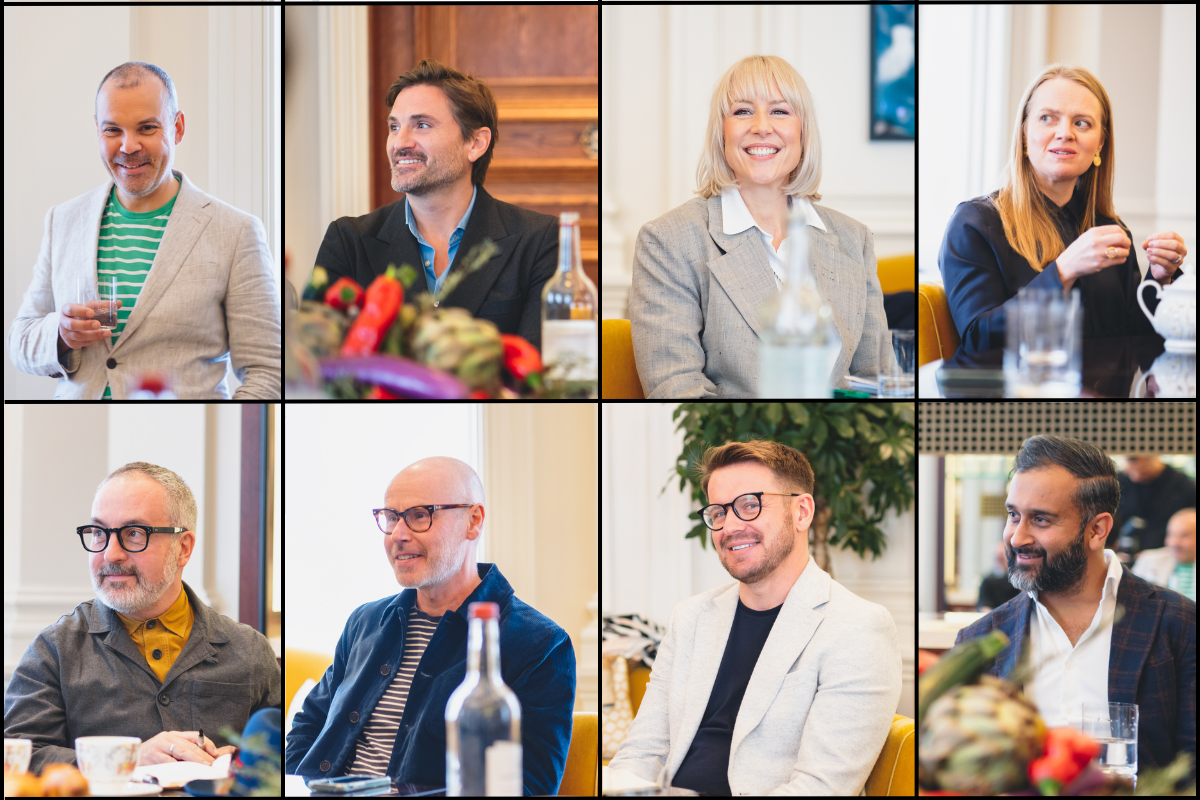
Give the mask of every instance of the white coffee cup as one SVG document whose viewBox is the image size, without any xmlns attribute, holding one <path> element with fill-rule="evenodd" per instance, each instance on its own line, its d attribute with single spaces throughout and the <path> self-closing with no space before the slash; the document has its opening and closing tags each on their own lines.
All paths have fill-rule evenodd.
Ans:
<svg viewBox="0 0 1200 800">
<path fill-rule="evenodd" d="M 5 738 L 5 751 L 4 770 L 5 774 L 26 774 L 32 754 L 32 743 L 30 739 L 16 738 Z"/>
<path fill-rule="evenodd" d="M 101 736 L 77 737 L 75 741 L 77 761 L 80 771 L 88 781 L 91 795 L 100 796 L 119 793 L 129 781 L 138 763 L 142 739 L 135 737 Z"/>
</svg>

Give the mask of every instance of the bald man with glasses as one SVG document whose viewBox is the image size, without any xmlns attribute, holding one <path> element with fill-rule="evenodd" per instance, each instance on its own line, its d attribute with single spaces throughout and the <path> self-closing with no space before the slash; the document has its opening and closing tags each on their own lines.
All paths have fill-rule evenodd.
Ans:
<svg viewBox="0 0 1200 800">
<path fill-rule="evenodd" d="M 388 562 L 403 592 L 362 606 L 352 614 L 335 649 L 334 662 L 305 700 L 289 735 L 285 759 L 288 774 L 325 778 L 349 775 L 389 776 L 396 782 L 444 787 L 446 780 L 446 704 L 466 675 L 468 605 L 478 601 L 498 604 L 502 679 L 520 700 L 524 793 L 535 795 L 556 795 L 564 770 L 571 736 L 576 677 L 573 645 L 563 628 L 519 599 L 495 563 L 476 563 L 476 548 L 485 518 L 484 489 L 473 468 L 455 458 L 435 457 L 418 461 L 401 471 L 387 487 L 383 507 L 372 509 Z"/>
</svg>

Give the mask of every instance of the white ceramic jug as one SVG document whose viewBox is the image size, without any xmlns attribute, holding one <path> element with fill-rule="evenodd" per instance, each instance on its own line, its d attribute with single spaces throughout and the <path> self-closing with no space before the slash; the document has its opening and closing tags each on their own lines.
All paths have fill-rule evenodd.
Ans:
<svg viewBox="0 0 1200 800">
<path fill-rule="evenodd" d="M 1170 352 L 1196 352 L 1196 275 L 1190 270 L 1176 281 L 1163 288 L 1158 282 L 1151 279 L 1144 280 L 1139 286 L 1137 292 L 1139 304 L 1157 332 L 1166 339 L 1165 349 Z M 1154 314 L 1150 313 L 1142 297 L 1142 289 L 1151 285 L 1161 299 Z"/>
</svg>

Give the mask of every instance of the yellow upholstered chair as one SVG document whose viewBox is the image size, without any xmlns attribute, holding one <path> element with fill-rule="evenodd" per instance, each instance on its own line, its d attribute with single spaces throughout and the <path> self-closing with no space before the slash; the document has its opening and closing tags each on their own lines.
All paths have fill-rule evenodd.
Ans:
<svg viewBox="0 0 1200 800">
<path fill-rule="evenodd" d="M 898 714 L 894 718 L 882 751 L 867 780 L 865 793 L 869 796 L 915 796 L 915 720 Z"/>
<path fill-rule="evenodd" d="M 319 683 L 325 671 L 333 662 L 333 655 L 289 648 L 285 650 L 284 665 L 285 687 L 285 699 L 284 708 L 285 714 L 295 694 L 306 679 L 310 678 Z"/>
<path fill-rule="evenodd" d="M 866 794 L 873 796 L 913 796 L 915 792 L 915 720 L 896 714 L 893 719 L 884 747 L 866 783 Z M 640 663 L 629 668 L 630 699 L 635 717 L 645 693 L 651 671 Z"/>
<path fill-rule="evenodd" d="M 632 344 L 630 320 L 624 319 L 604 319 L 602 326 L 601 398 L 606 399 L 645 399 L 637 372 Z"/>
<path fill-rule="evenodd" d="M 961 341 L 951 314 L 943 285 L 939 283 L 920 283 L 918 294 L 918 366 L 940 359 L 949 359 L 957 350 Z"/>
<path fill-rule="evenodd" d="M 564 775 L 558 792 L 559 796 L 594 796 L 598 794 L 598 756 L 599 752 L 598 735 L 598 712 L 573 712 L 573 728 Z"/>
<path fill-rule="evenodd" d="M 883 294 L 889 294 L 904 291 L 914 291 L 916 286 L 915 259 L 914 254 L 877 258 L 877 273 Z"/>
</svg>

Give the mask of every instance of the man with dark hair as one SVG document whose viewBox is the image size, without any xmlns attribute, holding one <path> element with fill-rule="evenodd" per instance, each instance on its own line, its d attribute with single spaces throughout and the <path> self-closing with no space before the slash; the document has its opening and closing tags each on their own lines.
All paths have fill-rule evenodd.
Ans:
<svg viewBox="0 0 1200 800">
<path fill-rule="evenodd" d="M 500 248 L 488 263 L 467 277 L 438 304 L 464 308 L 474 316 L 494 322 L 501 333 L 517 334 L 540 348 L 542 287 L 557 267 L 558 219 L 496 200 L 482 187 L 498 136 L 497 103 L 485 83 L 427 59 L 397 79 L 386 96 L 389 107 L 387 149 L 392 188 L 406 198 L 356 218 L 343 217 L 330 224 L 315 261 L 328 272 L 330 283 L 345 275 L 366 287 L 391 264 L 418 266 L 418 277 L 406 296 L 440 292 L 450 272 L 458 267 L 474 246 L 488 238 Z"/>
<path fill-rule="evenodd" d="M 900 697 L 902 668 L 896 626 L 888 609 L 852 594 L 809 559 L 807 538 L 814 514 L 814 474 L 804 454 L 776 441 L 732 442 L 707 450 L 697 470 L 711 504 L 700 511 L 721 563 L 735 581 L 681 602 L 674 610 L 641 705 L 627 738 L 608 766 L 654 781 L 665 766 L 673 785 L 713 795 L 855 795 L 861 792 L 885 742 Z"/>
<path fill-rule="evenodd" d="M 1104 545 L 1120 500 L 1115 464 L 1101 449 L 1085 441 L 1044 435 L 1028 438 L 1016 458 L 1007 498 L 1008 521 L 1003 535 L 1008 563 L 1009 581 L 1022 592 L 958 634 L 957 642 L 968 641 L 997 628 L 1004 631 L 1012 644 L 999 654 L 991 673 L 1003 677 L 1016 666 L 1023 641 L 1029 636 L 1031 664 L 1040 665 L 1024 692 L 1034 701 L 1048 726 L 1066 726 L 1081 719 L 1083 702 L 1137 703 L 1139 710 L 1139 762 L 1144 765 L 1164 767 L 1180 751 L 1195 755 L 1195 668 L 1196 604 L 1178 593 L 1152 585 L 1131 573 Z"/>
<path fill-rule="evenodd" d="M 111 179 L 104 185 L 51 209 L 47 214 L 41 249 L 31 282 L 9 334 L 9 350 L 15 367 L 28 373 L 59 378 L 55 399 L 125 399 L 148 372 L 166 380 L 176 397 L 188 399 L 230 398 L 225 378 L 228 363 L 241 382 L 233 399 L 278 399 L 280 395 L 280 304 L 263 227 L 258 219 L 199 190 L 181 171 L 172 169 L 176 149 L 185 135 L 185 114 L 179 110 L 174 84 L 159 66 L 129 61 L 107 73 L 97 89 L 94 118 L 102 162 Z M 108 297 L 97 293 L 97 281 L 109 285 L 115 280 L 119 307 L 113 314 Z"/>
</svg>

